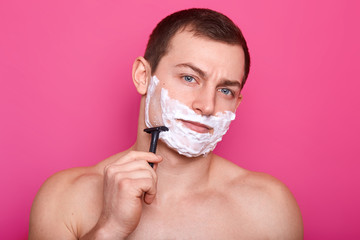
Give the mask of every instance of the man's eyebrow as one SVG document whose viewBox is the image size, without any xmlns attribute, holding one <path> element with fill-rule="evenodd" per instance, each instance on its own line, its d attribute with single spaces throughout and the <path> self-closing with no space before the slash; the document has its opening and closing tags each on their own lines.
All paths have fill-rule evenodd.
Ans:
<svg viewBox="0 0 360 240">
<path fill-rule="evenodd" d="M 203 78 L 206 78 L 206 74 L 207 75 L 204 71 L 190 63 L 180 63 L 182 64 L 177 64 L 176 67 L 184 67 L 192 69 L 192 70 L 198 74 Z"/>
<path fill-rule="evenodd" d="M 241 89 L 241 85 L 239 81 L 233 80 L 224 80 L 220 82 L 219 85 L 220 86 L 234 86 L 240 89 Z"/>
</svg>

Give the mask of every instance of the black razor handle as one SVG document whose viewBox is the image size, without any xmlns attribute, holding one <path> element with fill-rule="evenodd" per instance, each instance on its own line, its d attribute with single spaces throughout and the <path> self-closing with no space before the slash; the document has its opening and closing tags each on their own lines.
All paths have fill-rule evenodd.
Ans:
<svg viewBox="0 0 360 240">
<path fill-rule="evenodd" d="M 163 131 L 168 131 L 169 129 L 165 126 L 161 126 L 159 127 L 147 128 L 143 130 L 151 135 L 151 140 L 149 152 L 156 153 L 157 144 L 159 137 L 160 132 Z M 149 163 L 151 167 L 153 167 L 153 163 Z"/>
</svg>

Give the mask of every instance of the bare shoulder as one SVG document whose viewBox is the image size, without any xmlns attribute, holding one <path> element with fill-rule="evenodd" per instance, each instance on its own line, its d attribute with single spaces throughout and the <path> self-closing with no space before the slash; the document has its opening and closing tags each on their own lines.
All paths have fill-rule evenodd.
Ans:
<svg viewBox="0 0 360 240">
<path fill-rule="evenodd" d="M 92 225 L 96 216 L 100 214 L 102 202 L 103 174 L 103 169 L 105 164 L 113 159 L 117 158 L 117 154 L 105 160 L 94 166 L 68 169 L 57 173 L 48 178 L 41 187 L 35 198 L 31 209 L 30 220 L 29 239 L 50 239 L 56 236 L 61 236 L 65 239 L 75 239 L 82 234 L 82 226 Z"/>
<path fill-rule="evenodd" d="M 249 224 L 251 231 L 251 226 L 257 227 L 254 231 L 258 233 L 263 233 L 263 237 L 267 239 L 303 239 L 303 227 L 301 214 L 297 203 L 294 197 L 286 185 L 277 179 L 268 174 L 250 171 L 242 168 L 224 159 L 219 158 L 219 162 L 223 167 L 222 172 L 224 183 L 230 191 L 226 191 L 234 210 L 238 216 L 246 216 L 246 221 L 254 224 Z"/>
</svg>

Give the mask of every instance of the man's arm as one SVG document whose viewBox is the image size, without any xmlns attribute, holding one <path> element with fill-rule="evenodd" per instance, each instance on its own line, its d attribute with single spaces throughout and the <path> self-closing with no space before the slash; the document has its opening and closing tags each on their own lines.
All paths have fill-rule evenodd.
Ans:
<svg viewBox="0 0 360 240">
<path fill-rule="evenodd" d="M 283 183 L 267 174 L 259 174 L 255 174 L 261 176 L 263 184 L 262 191 L 259 195 L 259 204 L 257 209 L 255 209 L 263 227 L 264 232 L 268 239 L 281 240 L 281 239 L 288 240 L 298 240 L 303 239 L 303 226 L 301 212 L 295 199 L 290 191 Z"/>
<path fill-rule="evenodd" d="M 289 190 L 283 183 L 277 183 L 273 188 L 273 201 L 270 201 L 270 206 L 268 207 L 273 209 L 269 210 L 274 214 L 273 218 L 273 226 L 274 230 L 272 231 L 273 235 L 273 239 L 294 239 L 298 240 L 303 239 L 303 225 L 301 213 L 297 203 L 291 192 Z"/>
<path fill-rule="evenodd" d="M 67 205 L 64 193 L 66 193 L 67 188 L 71 187 L 69 183 L 72 176 L 71 172 L 65 171 L 56 174 L 48 179 L 41 187 L 34 200 L 31 210 L 29 232 L 29 240 L 56 239 L 77 239 L 72 231 L 71 226 L 67 226 L 65 222 L 64 223 L 65 218 L 70 218 L 70 216 L 65 216 L 67 211 L 66 212 Z"/>
<path fill-rule="evenodd" d="M 153 153 L 133 151 L 120 156 L 113 161 L 103 169 L 96 171 L 92 168 L 84 168 L 70 169 L 56 174 L 47 180 L 41 188 L 36 197 L 33 204 L 30 217 L 30 224 L 29 239 L 107 239 L 123 239 L 134 231 L 140 219 L 142 204 L 142 200 L 149 204 L 154 200 L 156 192 L 156 175 L 154 169 L 149 166 L 148 162 L 158 163 L 163 159 Z"/>
</svg>

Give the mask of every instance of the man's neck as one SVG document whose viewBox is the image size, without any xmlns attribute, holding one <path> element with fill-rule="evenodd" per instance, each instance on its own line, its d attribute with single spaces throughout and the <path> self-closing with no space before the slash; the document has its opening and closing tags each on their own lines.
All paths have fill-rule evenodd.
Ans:
<svg viewBox="0 0 360 240">
<path fill-rule="evenodd" d="M 207 156 L 202 156 L 194 158 L 190 158 L 180 155 L 176 152 L 170 149 L 163 143 L 161 143 L 158 153 L 160 155 L 165 159 L 161 162 L 158 166 L 156 171 L 159 179 L 158 188 L 160 194 L 164 189 L 164 193 L 173 192 L 180 192 L 184 191 L 189 192 L 189 189 L 195 189 L 207 187 L 209 178 L 212 160 L 212 153 Z"/>
</svg>

